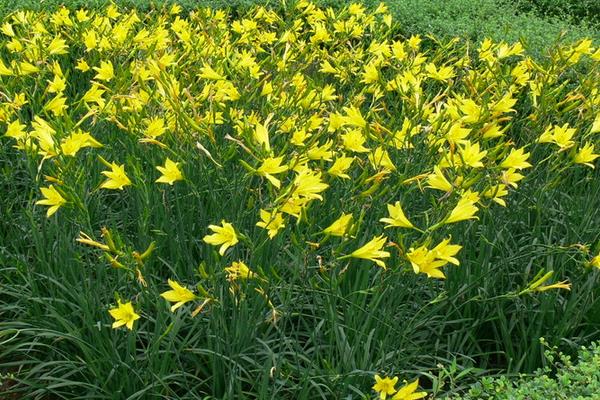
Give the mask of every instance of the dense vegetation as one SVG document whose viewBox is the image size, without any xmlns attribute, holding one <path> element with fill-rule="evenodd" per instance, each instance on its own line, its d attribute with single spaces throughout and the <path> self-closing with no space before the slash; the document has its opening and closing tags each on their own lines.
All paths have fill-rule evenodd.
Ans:
<svg viewBox="0 0 600 400">
<path fill-rule="evenodd" d="M 0 393 L 28 398 L 136 399 L 141 398 L 368 398 L 381 393 L 397 399 L 460 395 L 483 374 L 528 373 L 554 364 L 544 350 L 556 345 L 569 354 L 599 338 L 600 184 L 596 167 L 600 142 L 600 48 L 591 40 L 595 27 L 578 26 L 559 42 L 535 39 L 536 29 L 559 26 L 539 15 L 497 15 L 528 30 L 521 43 L 489 22 L 487 32 L 453 14 L 469 9 L 465 16 L 484 24 L 467 2 L 424 3 L 415 14 L 406 2 L 368 7 L 358 5 L 330 8 L 301 1 L 264 9 L 247 3 L 233 10 L 190 7 L 184 0 L 181 7 L 123 9 L 113 5 L 88 9 L 49 8 L 6 15 L 0 33 Z M 484 379 L 479 390 L 490 393 L 509 384 L 507 378 Z M 499 3 L 479 2 L 478 12 L 497 10 Z M 584 363 L 597 363 L 597 356 L 583 351 Z M 417 13 L 430 16 L 427 28 Z M 550 390 L 563 390 L 544 380 Z"/>
<path fill-rule="evenodd" d="M 584 347 L 580 350 L 577 362 L 573 362 L 570 356 L 557 352 L 556 348 L 548 349 L 544 352 L 550 365 L 535 372 L 533 376 L 525 375 L 514 377 L 484 378 L 472 387 L 465 396 L 457 396 L 456 399 L 471 400 L 536 400 L 557 399 L 570 400 L 574 399 L 585 400 L 592 400 L 597 399 L 600 392 L 600 346 L 595 342 L 588 348 Z"/>
<path fill-rule="evenodd" d="M 487 37 L 497 41 L 515 42 L 521 40 L 527 45 L 529 54 L 538 57 L 545 54 L 545 50 L 560 39 L 571 42 L 587 37 L 598 37 L 600 33 L 600 3 L 595 0 L 468 0 L 395 0 L 386 2 L 397 23 L 394 28 L 407 37 L 413 34 L 434 34 L 441 39 L 459 38 L 480 41 Z M 239 13 L 243 13 L 256 4 L 267 5 L 272 8 L 281 9 L 281 4 L 287 2 L 263 0 L 187 0 L 165 1 L 141 0 L 116 0 L 115 3 L 121 6 L 134 6 L 139 10 L 146 10 L 154 5 L 162 6 L 176 3 L 182 6 L 184 13 L 199 7 L 227 8 Z M 108 0 L 17 0 L 0 4 L 0 16 L 18 9 L 51 10 L 63 4 L 75 9 L 82 6 L 89 7 L 101 7 L 108 4 Z M 318 5 L 339 9 L 348 3 L 338 0 L 316 0 Z M 365 0 L 361 2 L 372 8 L 376 8 L 380 0 Z"/>
</svg>

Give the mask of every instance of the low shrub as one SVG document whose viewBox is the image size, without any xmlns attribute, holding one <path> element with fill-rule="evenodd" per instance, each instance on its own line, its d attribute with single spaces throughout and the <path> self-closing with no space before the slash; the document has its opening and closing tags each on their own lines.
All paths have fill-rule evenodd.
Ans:
<svg viewBox="0 0 600 400">
<path fill-rule="evenodd" d="M 458 400 L 546 400 L 550 399 L 561 400 L 597 400 L 600 393 L 600 345 L 596 342 L 587 347 L 581 347 L 577 362 L 572 362 L 571 357 L 560 352 L 555 347 L 545 350 L 545 356 L 550 365 L 537 371 L 532 375 L 521 375 L 515 378 L 505 376 L 494 378 L 484 378 L 470 389 L 466 395 L 452 398 Z"/>
</svg>

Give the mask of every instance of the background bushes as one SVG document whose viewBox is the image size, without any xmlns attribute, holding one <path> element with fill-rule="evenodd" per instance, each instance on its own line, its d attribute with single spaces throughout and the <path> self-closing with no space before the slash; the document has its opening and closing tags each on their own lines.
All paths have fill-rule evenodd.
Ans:
<svg viewBox="0 0 600 400">
<path fill-rule="evenodd" d="M 578 356 L 578 361 L 574 363 L 569 356 L 558 352 L 554 349 L 548 349 L 545 353 L 547 359 L 555 368 L 556 373 L 549 367 L 539 370 L 532 376 L 526 376 L 522 375 L 515 378 L 510 378 L 505 376 L 498 378 L 485 378 L 473 386 L 465 396 L 454 398 L 465 400 L 527 400 L 566 399 L 591 400 L 597 399 L 600 392 L 600 346 L 594 342 L 591 346 L 582 348 Z"/>
</svg>

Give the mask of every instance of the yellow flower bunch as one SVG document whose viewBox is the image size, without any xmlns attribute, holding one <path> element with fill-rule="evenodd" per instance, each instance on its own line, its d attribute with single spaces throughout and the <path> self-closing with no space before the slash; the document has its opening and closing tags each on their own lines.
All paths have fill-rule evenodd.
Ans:
<svg viewBox="0 0 600 400">
<path fill-rule="evenodd" d="M 184 16 L 174 7 L 168 12 L 143 14 L 111 5 L 101 11 L 60 9 L 53 13 L 20 12 L 8 17 L 0 30 L 0 45 L 6 50 L 0 58 L 0 130 L 5 140 L 37 166 L 37 171 L 53 178 L 50 185 L 35 180 L 36 206 L 46 206 L 45 213 L 58 223 L 70 223 L 60 210 L 66 206 L 89 218 L 90 203 L 140 205 L 147 235 L 161 233 L 161 222 L 149 221 L 158 209 L 170 217 L 182 209 L 198 207 L 197 229 L 186 233 L 206 261 L 218 266 L 233 252 L 246 260 L 230 261 L 224 272 L 230 285 L 253 278 L 268 279 L 252 256 L 268 247 L 271 253 L 314 252 L 320 266 L 351 268 L 356 259 L 372 261 L 384 274 L 409 271 L 422 277 L 444 279 L 447 264 L 460 265 L 461 235 L 454 234 L 500 206 L 511 208 L 511 195 L 531 171 L 595 168 L 600 142 L 599 48 L 590 40 L 558 45 L 543 63 L 532 58 L 521 43 L 495 43 L 487 38 L 473 50 L 457 40 L 434 44 L 417 35 L 406 38 L 393 33 L 394 19 L 384 4 L 373 11 L 354 3 L 337 12 L 302 0 L 284 15 L 259 6 L 236 18 L 220 10 L 202 9 Z M 97 241 L 82 233 L 77 241 L 101 252 L 110 265 L 130 272 L 141 284 L 144 261 L 155 249 L 139 254 L 109 240 Z M 169 289 L 160 295 L 172 304 L 171 311 L 205 296 L 168 278 Z M 383 397 L 420 399 L 415 382 L 396 392 L 395 381 L 378 378 L 375 389 Z M 128 302 L 110 310 L 116 325 L 131 328 L 139 316 Z M 586 76 L 566 73 L 581 63 L 591 71 Z M 537 287 L 537 291 L 568 286 L 561 282 Z M 274 311 L 266 290 L 259 289 Z"/>
</svg>

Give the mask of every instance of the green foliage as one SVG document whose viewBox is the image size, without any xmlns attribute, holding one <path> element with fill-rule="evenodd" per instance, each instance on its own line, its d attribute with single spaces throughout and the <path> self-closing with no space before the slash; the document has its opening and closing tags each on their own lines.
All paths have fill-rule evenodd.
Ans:
<svg viewBox="0 0 600 400">
<path fill-rule="evenodd" d="M 569 356 L 560 352 L 554 347 L 545 351 L 545 357 L 551 365 L 537 371 L 532 375 L 520 375 L 516 378 L 505 376 L 497 378 L 484 378 L 472 387 L 465 396 L 458 396 L 453 399 L 472 400 L 545 400 L 549 399 L 564 400 L 592 400 L 597 399 L 600 392 L 600 344 L 594 342 L 588 347 L 582 347 L 579 352 L 578 360 L 575 364 Z"/>
<path fill-rule="evenodd" d="M 75 162 L 65 157 L 66 184 L 77 196 L 54 217 L 45 218 L 45 207 L 36 206 L 46 171 L 62 174 L 51 159 L 41 162 L 14 149 L 12 138 L 0 137 L 0 389 L 0 394 L 28 399 L 52 398 L 133 399 L 156 398 L 193 399 L 208 393 L 216 398 L 304 399 L 369 397 L 373 374 L 382 371 L 419 378 L 430 393 L 461 392 L 484 368 L 488 371 L 531 371 L 545 363 L 538 337 L 545 336 L 552 345 L 568 338 L 575 346 L 598 338 L 598 271 L 582 268 L 592 250 L 584 246 L 600 242 L 600 172 L 581 166 L 560 170 L 561 162 L 534 170 L 508 200 L 508 209 L 487 203 L 478 220 L 447 231 L 465 247 L 445 283 L 414 274 L 407 262 L 396 256 L 386 272 L 362 262 L 344 266 L 322 257 L 336 239 L 323 244 L 319 252 L 311 247 L 306 232 L 323 228 L 337 216 L 330 211 L 345 207 L 366 218 L 360 236 L 370 237 L 382 230 L 372 210 L 385 208 L 383 196 L 348 196 L 354 189 L 351 183 L 330 188 L 324 206 L 314 206 L 305 224 L 289 220 L 286 232 L 270 241 L 256 225 L 257 212 L 273 189 L 239 165 L 245 150 L 223 137 L 234 134 L 232 121 L 215 128 L 217 142 L 202 141 L 224 168 L 218 170 L 190 136 L 198 132 L 185 126 L 186 140 L 172 140 L 172 152 L 162 153 L 138 142 L 137 131 L 127 132 L 102 116 L 88 128 L 106 147 L 95 152 L 82 151 Z M 546 153 L 534 139 L 546 125 L 570 121 L 583 132 L 590 129 L 592 108 L 569 91 L 583 86 L 594 87 L 583 73 L 544 58 L 543 71 L 558 66 L 557 80 L 541 92 L 536 124 L 522 117 L 531 113 L 528 85 L 519 93 L 513 126 L 507 131 L 512 144 L 530 144 L 536 164 L 549 156 L 568 158 L 567 152 Z M 405 34 L 434 32 L 443 38 L 458 35 L 477 41 L 484 34 L 505 40 L 510 32 L 494 32 L 498 25 L 478 33 L 487 14 L 501 14 L 491 2 L 472 3 L 463 1 L 433 6 L 433 2 L 392 4 L 396 16 Z M 222 268 L 227 264 L 201 240 L 209 225 L 223 218 L 248 231 L 252 246 L 238 246 L 230 252 L 231 260 L 243 259 L 271 281 L 259 285 L 251 280 L 234 290 Z M 100 229 L 107 226 L 119 246 L 140 252 L 155 240 L 158 250 L 146 263 L 144 273 L 149 286 L 143 287 L 124 271 L 113 268 L 100 251 L 74 242 L 81 230 L 100 239 Z M 170 313 L 168 303 L 159 297 L 169 276 L 188 285 L 198 282 L 215 297 L 209 308 L 192 319 L 188 309 Z M 72 111 L 78 98 L 88 89 L 93 72 L 84 77 L 72 67 L 84 55 L 94 67 L 108 54 L 86 53 L 76 40 L 69 54 L 60 59 L 70 81 L 67 91 Z M 7 77 L 5 91 L 23 90 L 13 82 L 26 82 L 31 103 L 17 115 L 27 123 L 44 106 L 44 86 L 53 76 L 45 69 L 42 77 Z M 97 155 L 124 163 L 137 186 L 118 193 L 106 193 L 98 188 L 104 168 Z M 111 329 L 108 311 L 117 294 L 133 301 L 142 316 L 133 332 Z M 516 295 L 542 267 L 573 283 L 573 290 Z M 155 185 L 156 167 L 172 154 L 182 154 L 186 181 L 172 187 Z M 430 39 L 424 52 L 433 60 L 458 59 L 466 48 Z M 429 170 L 426 158 L 409 152 L 394 160 L 403 170 L 401 179 Z M 196 80 L 185 80 L 189 71 L 195 76 L 202 64 L 187 65 L 184 56 L 176 64 L 193 97 L 201 92 Z M 362 87 L 355 73 L 352 83 L 340 84 L 338 109 Z M 272 106 L 257 94 L 243 99 L 238 106 L 262 113 Z M 427 81 L 424 99 L 449 90 L 446 85 Z M 407 110 L 391 109 L 389 126 L 400 127 Z M 316 64 L 300 63 L 297 67 L 311 79 L 319 79 Z M 515 62 L 503 59 L 504 75 L 496 84 L 503 86 Z M 402 189 L 403 200 L 422 197 L 414 183 L 411 189 Z M 158 115 L 166 100 L 148 106 L 148 116 Z M 115 87 L 116 98 L 131 98 L 128 87 Z M 201 115 L 208 101 L 198 101 L 189 115 Z M 415 213 L 433 205 L 413 201 Z M 256 82 L 249 80 L 238 86 L 256 91 Z M 396 94 L 388 94 L 388 104 L 401 106 Z M 128 73 L 126 68 L 117 68 L 118 82 Z M 430 198 L 435 207 L 449 198 Z M 30 2 L 31 8 L 53 4 Z M 60 135 L 70 133 L 70 120 Z M 277 305 L 274 314 L 266 298 Z M 137 57 L 137 50 L 120 58 Z M 399 193 L 383 193 L 391 199 Z"/>
<path fill-rule="evenodd" d="M 513 0 L 518 10 L 524 12 L 534 12 L 539 15 L 544 16 L 551 16 L 570 19 L 575 23 L 590 22 L 598 27 L 600 24 L 600 2 L 593 0 Z"/>
<path fill-rule="evenodd" d="M 553 17 L 541 17 L 532 13 L 517 13 L 515 7 L 509 2 L 493 0 L 448 0 L 444 1 L 426 0 L 403 0 L 390 2 L 390 8 L 398 20 L 403 31 L 410 34 L 425 33 L 432 33 L 439 37 L 458 37 L 476 42 L 488 37 L 496 41 L 504 40 L 508 42 L 523 41 L 531 52 L 538 55 L 544 54 L 547 48 L 561 38 L 567 41 L 577 40 L 583 37 L 597 37 L 598 31 Z"/>
</svg>

